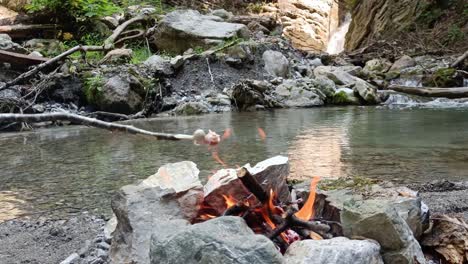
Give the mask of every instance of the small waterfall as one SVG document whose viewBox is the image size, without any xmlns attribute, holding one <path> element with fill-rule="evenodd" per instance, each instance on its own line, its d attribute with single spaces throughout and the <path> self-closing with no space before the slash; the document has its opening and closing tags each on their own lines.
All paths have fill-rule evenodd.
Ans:
<svg viewBox="0 0 468 264">
<path fill-rule="evenodd" d="M 338 54 L 344 51 L 345 39 L 345 37 L 349 29 L 350 24 L 352 20 L 351 14 L 350 13 L 346 14 L 345 19 L 335 32 L 334 32 L 329 40 L 327 48 L 327 52 L 330 54 Z"/>
</svg>

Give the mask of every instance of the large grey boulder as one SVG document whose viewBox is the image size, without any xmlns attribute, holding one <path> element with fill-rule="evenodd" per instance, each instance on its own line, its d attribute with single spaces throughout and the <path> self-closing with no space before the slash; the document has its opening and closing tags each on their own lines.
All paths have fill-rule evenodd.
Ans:
<svg viewBox="0 0 468 264">
<path fill-rule="evenodd" d="M 112 199 L 112 208 L 117 220 L 116 230 L 114 231 L 111 245 L 110 256 L 112 263 L 132 263 L 136 264 L 149 263 L 150 238 L 156 227 L 169 227 L 175 225 L 177 229 L 195 218 L 197 213 L 197 208 L 203 198 L 202 186 L 198 178 L 199 171 L 194 163 L 186 161 L 162 166 L 156 174 L 136 185 L 123 186 Z"/>
<path fill-rule="evenodd" d="M 390 71 L 397 71 L 402 70 L 407 68 L 412 67 L 416 65 L 416 60 L 407 55 L 405 55 L 400 58 L 391 66 Z"/>
<path fill-rule="evenodd" d="M 32 51 L 37 51 L 44 55 L 49 56 L 57 55 L 62 52 L 61 51 L 61 43 L 59 40 L 53 39 L 30 39 L 24 43 L 24 47 Z"/>
<path fill-rule="evenodd" d="M 280 52 L 271 50 L 268 50 L 263 53 L 262 57 L 265 64 L 265 69 L 268 74 L 274 77 L 287 77 L 287 76 L 289 72 L 289 62 L 287 58 Z"/>
<path fill-rule="evenodd" d="M 108 79 L 102 88 L 99 95 L 99 101 L 97 107 L 104 111 L 126 114 L 132 114 L 141 110 L 143 102 L 144 90 L 142 85 L 137 78 L 131 75 L 122 74 L 114 76 Z"/>
<path fill-rule="evenodd" d="M 262 235 L 257 235 L 250 229 L 242 218 L 238 217 L 220 217 L 202 223 L 184 227 L 177 229 L 172 228 L 172 232 L 164 232 L 165 234 L 156 234 L 152 236 L 151 244 L 150 259 L 152 264 L 193 263 L 215 264 L 224 263 L 236 263 L 277 264 L 284 263 L 283 258 L 271 240 Z"/>
<path fill-rule="evenodd" d="M 277 86 L 273 94 L 277 100 L 287 107 L 308 107 L 321 106 L 325 104 L 326 96 L 322 92 L 303 80 L 296 80 L 288 79 L 281 84 Z"/>
<path fill-rule="evenodd" d="M 411 228 L 394 207 L 390 206 L 386 206 L 384 201 L 378 200 L 372 200 L 358 201 L 352 200 L 344 203 L 344 208 L 341 214 L 341 219 L 344 235 L 348 237 L 353 237 L 358 236 L 373 239 L 379 242 L 382 248 L 382 255 L 386 264 L 402 264 L 425 263 L 425 259 L 421 247 L 413 235 Z"/>
<path fill-rule="evenodd" d="M 342 67 L 324 66 L 320 66 L 314 69 L 314 74 L 316 78 L 327 78 L 344 88 L 349 88 L 354 90 L 355 95 L 361 98 L 365 103 L 370 104 L 380 104 L 380 98 L 378 95 L 376 87 L 357 77 L 351 74 L 358 68 Z"/>
<path fill-rule="evenodd" d="M 14 52 L 25 54 L 29 53 L 28 52 L 27 50 L 18 44 L 12 41 L 11 37 L 9 35 L 5 34 L 0 34 L 0 50 Z"/>
<path fill-rule="evenodd" d="M 351 263 L 356 264 L 383 264 L 382 258 L 380 254 L 380 246 L 376 241 L 362 240 L 351 240 L 345 237 L 338 237 L 326 240 L 306 240 L 294 242 L 288 249 L 285 254 L 285 263 L 288 264 L 347 264 Z"/>
<path fill-rule="evenodd" d="M 152 72 L 165 74 L 168 75 L 172 74 L 173 72 L 171 60 L 167 59 L 164 58 L 158 55 L 151 55 L 144 63 L 143 61 L 143 65 L 150 69 Z M 175 65 L 179 62 L 174 62 Z"/>
<path fill-rule="evenodd" d="M 176 10 L 166 15 L 158 27 L 153 37 L 153 41 L 158 49 L 178 53 L 182 53 L 190 48 L 197 48 L 199 47 L 206 48 L 222 41 L 236 37 L 249 38 L 249 30 L 245 25 L 241 24 L 223 22 L 215 21 L 220 17 L 203 15 L 197 11 L 193 10 Z"/>
<path fill-rule="evenodd" d="M 187 102 L 180 105 L 175 108 L 174 111 L 176 114 L 183 115 L 197 115 L 210 112 L 210 106 L 206 102 L 200 101 L 202 102 Z"/>
<path fill-rule="evenodd" d="M 366 73 L 384 73 L 388 71 L 392 65 L 392 63 L 386 59 L 373 59 L 368 61 L 367 61 L 363 70 Z"/>
</svg>

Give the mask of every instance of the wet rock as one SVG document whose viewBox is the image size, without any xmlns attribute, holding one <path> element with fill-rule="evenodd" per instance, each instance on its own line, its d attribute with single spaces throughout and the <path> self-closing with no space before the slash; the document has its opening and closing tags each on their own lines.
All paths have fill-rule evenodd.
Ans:
<svg viewBox="0 0 468 264">
<path fill-rule="evenodd" d="M 105 241 L 110 244 L 113 236 L 112 234 L 115 230 L 117 225 L 117 219 L 114 214 L 114 216 L 112 216 L 106 224 L 105 224 L 103 232 Z"/>
<path fill-rule="evenodd" d="M 279 105 L 274 99 L 268 96 L 265 92 L 265 86 L 258 84 L 262 83 L 251 80 L 244 80 L 232 86 L 232 88 L 225 92 L 230 95 L 231 100 L 235 102 L 235 106 L 241 111 L 248 111 L 254 109 L 256 105 L 263 105 L 270 108 L 274 107 Z"/>
<path fill-rule="evenodd" d="M 118 75 L 108 79 L 102 88 L 100 95 L 98 107 L 104 111 L 126 114 L 132 114 L 141 110 L 143 101 L 142 91 L 143 89 L 141 84 L 138 79 L 131 75 L 126 75 L 122 74 L 122 76 Z"/>
<path fill-rule="evenodd" d="M 274 77 L 286 77 L 289 73 L 289 62 L 288 60 L 282 53 L 277 51 L 268 50 L 263 53 L 262 57 L 265 64 L 265 69 L 268 74 Z"/>
<path fill-rule="evenodd" d="M 172 234 L 165 236 L 153 235 L 151 243 L 151 250 L 150 255 L 151 263 L 221 263 L 266 263 L 270 264 L 275 263 L 283 263 L 283 258 L 271 240 L 262 235 L 255 235 L 242 218 L 238 217 L 220 217 L 202 223 L 182 228 Z"/>
<path fill-rule="evenodd" d="M 380 97 L 378 96 L 376 87 L 357 77 L 352 75 L 351 73 L 357 73 L 359 69 L 355 67 L 346 67 L 320 66 L 314 69 L 314 73 L 315 77 L 327 78 L 333 81 L 338 85 L 341 85 L 347 88 L 353 88 L 355 95 L 360 97 L 365 103 L 370 104 L 376 104 L 380 103 Z"/>
<path fill-rule="evenodd" d="M 26 54 L 28 53 L 28 51 L 18 44 L 12 41 L 11 37 L 9 35 L 5 34 L 0 34 L 0 50 L 1 50 Z"/>
<path fill-rule="evenodd" d="M 226 9 L 216 9 L 209 13 L 209 15 L 213 16 L 217 16 L 225 20 L 228 20 L 234 17 L 233 13 L 225 10 Z"/>
<path fill-rule="evenodd" d="M 174 110 L 175 113 L 181 115 L 197 115 L 210 112 L 210 108 L 209 105 L 204 102 L 186 102 L 176 107 Z"/>
<path fill-rule="evenodd" d="M 162 57 L 158 55 L 153 55 L 147 59 L 143 64 L 144 65 L 149 68 L 152 72 L 165 74 L 168 75 L 172 74 L 173 72 L 172 68 L 171 61 Z M 174 64 L 180 63 L 180 61 L 175 61 Z"/>
<path fill-rule="evenodd" d="M 350 263 L 357 264 L 383 264 L 382 258 L 380 254 L 380 245 L 374 241 L 364 240 L 353 240 L 343 237 L 337 237 L 326 240 L 306 240 L 294 242 L 288 249 L 285 254 L 285 263 L 290 264 L 321 264 L 325 263 L 342 264 L 346 264 Z"/>
<path fill-rule="evenodd" d="M 344 234 L 348 237 L 359 236 L 369 238 L 378 241 L 382 248 L 383 256 L 385 263 L 426 263 L 420 246 L 415 238 L 411 229 L 393 206 L 386 205 L 383 201 L 375 200 L 356 201 L 352 200 L 344 203 L 344 208 L 341 214 L 341 220 Z"/>
<path fill-rule="evenodd" d="M 170 62 L 171 67 L 175 70 L 177 70 L 181 68 L 184 64 L 185 62 L 185 58 L 182 56 L 179 55 L 171 59 Z"/>
<path fill-rule="evenodd" d="M 359 98 L 355 96 L 353 89 L 345 88 L 341 88 L 337 89 L 332 99 L 332 104 L 339 105 L 358 105 L 361 103 L 360 102 Z"/>
<path fill-rule="evenodd" d="M 33 39 L 29 40 L 24 43 L 24 47 L 32 51 L 37 51 L 47 56 L 56 55 L 60 53 L 61 51 L 60 41 L 55 39 Z"/>
<path fill-rule="evenodd" d="M 249 31 L 245 25 L 239 24 L 215 21 L 213 16 L 202 15 L 198 11 L 192 10 L 177 10 L 166 15 L 160 24 L 153 37 L 153 41 L 158 49 L 178 53 L 182 53 L 188 49 L 200 47 L 206 48 L 211 46 L 212 41 L 221 41 L 236 37 L 249 38 Z"/>
<path fill-rule="evenodd" d="M 392 66 L 392 63 L 389 61 L 385 59 L 374 59 L 367 61 L 363 70 L 367 73 L 384 73 L 388 71 Z"/>
<path fill-rule="evenodd" d="M 357 95 L 363 99 L 367 104 L 379 104 L 380 102 L 380 98 L 378 95 L 376 87 L 360 79 L 357 79 L 354 85 L 353 89 L 356 95 Z"/>
<path fill-rule="evenodd" d="M 186 161 L 172 164 L 161 167 L 156 174 L 150 177 L 137 185 L 130 185 L 122 187 L 112 200 L 112 208 L 118 222 L 111 245 L 110 258 L 113 263 L 149 263 L 150 238 L 155 228 L 175 219 L 186 220 L 191 220 L 196 215 L 198 206 L 203 196 L 201 189 L 202 186 L 198 178 L 199 171 L 194 163 Z"/>
<path fill-rule="evenodd" d="M 283 104 L 288 107 L 305 107 L 322 106 L 325 102 L 326 96 L 312 86 L 309 85 L 302 80 L 286 80 L 276 88 L 274 92 L 274 96 Z"/>
<path fill-rule="evenodd" d="M 154 6 L 150 5 L 131 5 L 133 6 L 128 6 L 126 11 L 127 15 L 131 17 L 135 17 L 141 15 L 149 15 L 153 14 L 157 12 L 157 10 Z"/>
<path fill-rule="evenodd" d="M 402 70 L 407 68 L 412 67 L 416 65 L 416 61 L 414 59 L 407 55 L 404 55 L 396 61 L 395 62 L 390 69 L 390 71 L 397 71 Z"/>
</svg>

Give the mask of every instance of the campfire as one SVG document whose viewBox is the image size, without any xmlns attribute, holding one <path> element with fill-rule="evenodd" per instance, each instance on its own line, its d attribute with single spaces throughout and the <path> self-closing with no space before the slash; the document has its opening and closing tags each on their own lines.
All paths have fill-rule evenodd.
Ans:
<svg viewBox="0 0 468 264">
<path fill-rule="evenodd" d="M 243 218 L 251 229 L 256 233 L 265 235 L 273 241 L 283 254 L 291 243 L 299 240 L 310 239 L 319 240 L 333 237 L 330 226 L 333 222 L 314 218 L 314 208 L 316 188 L 320 178 L 315 176 L 310 185 L 310 192 L 307 199 L 298 198 L 294 190 L 291 194 L 285 194 L 284 190 L 281 198 L 275 190 L 284 187 L 285 182 L 280 186 L 273 186 L 267 191 L 264 186 L 271 185 L 272 180 L 268 179 L 261 184 L 257 178 L 250 172 L 249 168 L 243 167 L 236 170 L 221 170 L 211 177 L 205 188 L 205 196 L 197 215 L 193 223 L 198 223 L 221 216 L 238 216 Z M 226 190 L 224 194 L 219 190 Z M 257 171 L 256 175 L 263 174 Z"/>
</svg>

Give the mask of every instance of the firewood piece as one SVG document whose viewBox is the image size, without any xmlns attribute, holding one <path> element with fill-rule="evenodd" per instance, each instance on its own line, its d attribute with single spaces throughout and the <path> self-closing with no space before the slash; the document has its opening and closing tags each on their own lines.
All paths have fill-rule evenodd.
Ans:
<svg viewBox="0 0 468 264">
<path fill-rule="evenodd" d="M 263 204 L 267 203 L 269 199 L 269 195 L 247 169 L 243 168 L 241 168 L 237 173 L 238 178 L 239 178 L 245 187 Z"/>
<path fill-rule="evenodd" d="M 327 232 L 330 231 L 330 226 L 318 222 L 312 221 L 304 221 L 298 218 L 294 214 L 294 210 L 288 210 L 285 217 L 284 222 L 275 229 L 272 233 L 267 236 L 272 239 L 278 236 L 289 228 L 295 228 L 300 227 L 317 233 L 323 237 L 325 237 Z"/>
<path fill-rule="evenodd" d="M 102 121 L 95 119 L 74 114 L 64 112 L 62 113 L 32 114 L 0 114 L 0 123 L 29 122 L 40 122 L 64 120 L 70 121 L 76 123 L 108 130 L 113 131 L 117 131 L 124 132 L 132 134 L 137 134 L 149 136 L 154 137 L 158 140 L 171 140 L 175 141 L 182 140 L 193 140 L 193 136 L 189 135 L 177 134 L 172 134 L 153 132 L 134 127 L 134 126 L 115 123 L 111 123 Z"/>
<path fill-rule="evenodd" d="M 240 214 L 249 210 L 249 207 L 242 203 L 239 203 L 227 209 L 223 214 L 223 216 L 236 216 Z"/>
<path fill-rule="evenodd" d="M 464 98 L 468 97 L 468 87 L 445 88 L 440 88 L 418 87 L 395 86 L 394 86 L 389 86 L 388 89 L 398 92 L 415 95 L 427 97 L 442 97 L 454 99 L 459 98 Z"/>
</svg>

